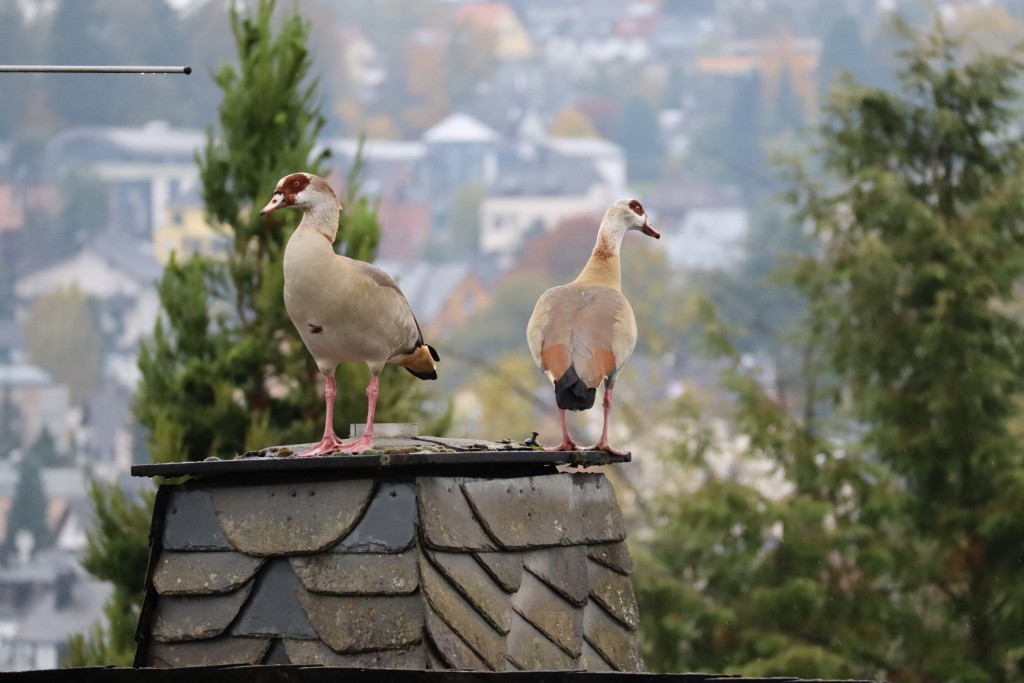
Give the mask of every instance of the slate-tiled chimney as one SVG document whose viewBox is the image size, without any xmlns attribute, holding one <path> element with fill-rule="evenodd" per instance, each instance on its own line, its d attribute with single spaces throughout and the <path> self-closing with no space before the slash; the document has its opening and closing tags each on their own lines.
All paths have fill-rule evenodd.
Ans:
<svg viewBox="0 0 1024 683">
<path fill-rule="evenodd" d="M 642 671 L 637 615 L 624 522 L 608 479 L 601 473 L 557 471 L 558 463 L 610 462 L 604 453 L 540 453 L 511 444 L 423 438 L 385 442 L 383 454 L 310 458 L 249 457 L 240 460 L 136 466 L 135 475 L 194 475 L 186 484 L 161 486 L 154 514 L 145 604 L 138 628 L 136 666 L 178 667 L 218 664 L 282 663 L 413 669 Z"/>
</svg>

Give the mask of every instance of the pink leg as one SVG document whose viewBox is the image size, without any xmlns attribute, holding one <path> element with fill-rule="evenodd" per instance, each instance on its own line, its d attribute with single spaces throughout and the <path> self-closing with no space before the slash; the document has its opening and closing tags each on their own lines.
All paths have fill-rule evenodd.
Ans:
<svg viewBox="0 0 1024 683">
<path fill-rule="evenodd" d="M 546 451 L 575 451 L 579 450 L 578 446 L 573 442 L 567 431 L 565 411 L 564 409 L 559 409 L 559 413 L 562 431 L 562 443 L 558 446 L 545 448 Z"/>
<path fill-rule="evenodd" d="M 609 387 L 604 390 L 603 403 L 604 410 L 602 435 L 596 445 L 586 450 L 596 450 L 605 451 L 618 456 L 625 457 L 630 455 L 630 452 L 617 449 L 610 446 L 607 435 L 609 419 L 612 403 L 612 391 Z"/>
<path fill-rule="evenodd" d="M 376 404 L 379 391 L 379 376 L 373 375 L 366 391 L 368 402 L 368 411 L 365 430 L 362 436 L 355 440 L 344 444 L 338 449 L 348 453 L 359 453 L 369 449 L 373 448 L 373 442 L 372 435 Z"/>
<path fill-rule="evenodd" d="M 327 379 L 324 393 L 326 406 L 325 426 L 322 440 L 311 448 L 298 455 L 302 457 L 321 455 L 339 450 L 343 445 L 342 440 L 336 436 L 333 427 L 333 418 L 334 400 L 336 396 L 336 383 L 334 377 L 330 375 Z"/>
</svg>

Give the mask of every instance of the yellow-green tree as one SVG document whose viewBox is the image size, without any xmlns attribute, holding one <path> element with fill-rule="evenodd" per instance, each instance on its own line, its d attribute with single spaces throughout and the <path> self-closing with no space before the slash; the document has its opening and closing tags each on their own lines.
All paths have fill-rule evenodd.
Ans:
<svg viewBox="0 0 1024 683">
<path fill-rule="evenodd" d="M 87 296 L 76 285 L 40 295 L 33 304 L 23 330 L 31 362 L 48 371 L 59 382 L 67 386 L 72 404 L 78 404 L 99 385 L 101 370 L 101 349 L 102 341 L 98 323 Z"/>
</svg>

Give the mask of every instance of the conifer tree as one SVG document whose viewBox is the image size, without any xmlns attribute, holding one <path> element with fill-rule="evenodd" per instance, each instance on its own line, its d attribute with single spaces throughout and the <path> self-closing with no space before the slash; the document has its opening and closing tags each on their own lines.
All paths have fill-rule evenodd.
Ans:
<svg viewBox="0 0 1024 683">
<path fill-rule="evenodd" d="M 16 542 L 19 532 L 26 531 L 32 535 L 34 550 L 47 547 L 51 541 L 46 512 L 46 497 L 43 487 L 39 463 L 31 458 L 23 456 L 18 467 L 18 478 L 10 510 L 7 517 L 6 532 L 3 549 L 5 557 L 9 560 L 16 547 Z"/>
<path fill-rule="evenodd" d="M 149 433 L 149 456 L 153 462 L 228 456 L 254 448 L 307 441 L 322 428 L 323 400 L 319 374 L 283 308 L 282 250 L 299 219 L 297 212 L 280 212 L 268 217 L 257 216 L 281 177 L 298 169 L 321 174 L 327 151 L 315 151 L 316 139 L 324 124 L 316 94 L 317 79 L 309 79 L 308 25 L 296 12 L 273 22 L 276 0 L 261 0 L 250 15 L 231 6 L 231 25 L 237 49 L 238 66 L 225 64 L 213 76 L 223 93 L 217 132 L 209 130 L 206 145 L 197 158 L 208 220 L 224 234 L 229 253 L 222 260 L 195 255 L 182 263 L 172 258 L 158 287 L 164 314 L 139 354 L 141 381 L 132 410 Z M 93 575 L 114 582 L 115 592 L 105 608 L 110 627 L 73 638 L 71 664 L 130 664 L 134 649 L 133 635 L 144 587 L 151 496 L 131 500 L 117 487 L 98 487 L 91 491 L 99 523 L 90 536 L 84 565 Z M 346 183 L 338 234 L 349 257 L 372 260 L 380 236 L 375 206 L 359 193 L 360 154 Z M 336 421 L 361 422 L 366 416 L 365 387 L 370 377 L 364 365 L 344 364 L 337 369 Z M 406 419 L 422 394 L 419 389 L 403 390 L 412 381 L 394 372 L 384 372 L 378 414 L 382 421 Z"/>
<path fill-rule="evenodd" d="M 700 669 L 757 675 L 875 677 L 896 681 L 962 680 L 1000 683 L 1020 679 L 1024 594 L 1020 589 L 1024 452 L 1018 436 L 1024 383 L 1024 325 L 1019 314 L 1019 283 L 1024 275 L 1024 142 L 1014 124 L 1022 63 L 1019 57 L 967 51 L 938 24 L 922 36 L 901 25 L 910 46 L 902 53 L 901 88 L 891 92 L 845 79 L 824 112 L 820 136 L 823 167 L 812 174 L 795 169 L 789 196 L 801 224 L 812 226 L 816 250 L 788 272 L 809 303 L 804 327 L 809 390 L 802 413 L 789 412 L 741 355 L 707 302 L 698 307 L 708 342 L 725 365 L 724 387 L 734 400 L 732 416 L 739 439 L 729 449 L 733 467 L 718 468 L 725 455 L 710 422 L 688 404 L 673 460 L 686 465 L 656 501 L 651 539 L 639 547 L 637 583 L 650 664 L 655 669 Z"/>
</svg>

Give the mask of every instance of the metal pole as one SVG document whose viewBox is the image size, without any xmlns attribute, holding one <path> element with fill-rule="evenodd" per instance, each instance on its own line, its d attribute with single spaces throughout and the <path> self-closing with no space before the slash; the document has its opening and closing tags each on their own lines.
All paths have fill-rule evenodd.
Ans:
<svg viewBox="0 0 1024 683">
<path fill-rule="evenodd" d="M 167 73 L 174 74 L 179 73 L 187 75 L 191 74 L 192 70 L 191 66 L 91 66 L 69 65 L 0 65 L 0 73 L 125 73 L 146 74 Z"/>
</svg>

